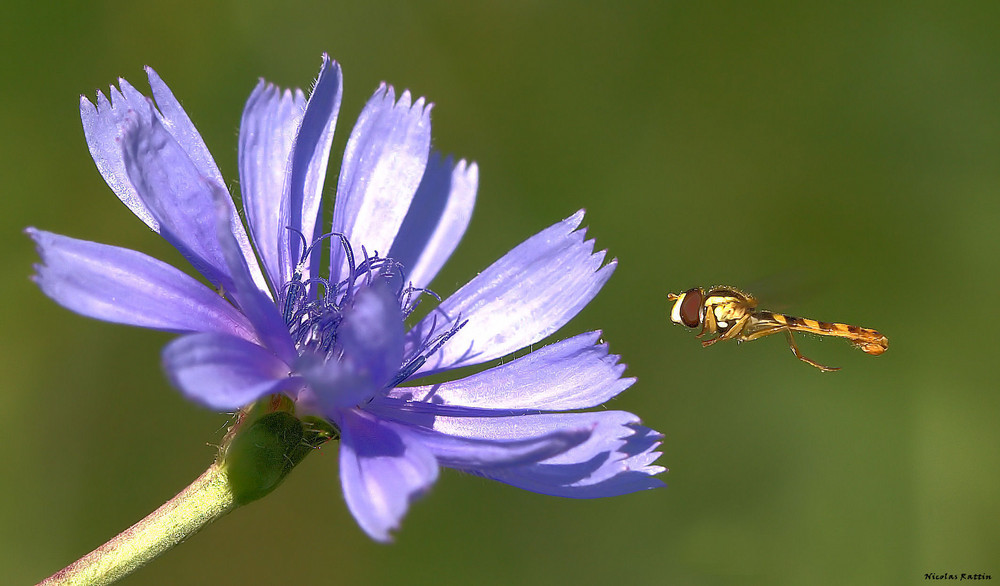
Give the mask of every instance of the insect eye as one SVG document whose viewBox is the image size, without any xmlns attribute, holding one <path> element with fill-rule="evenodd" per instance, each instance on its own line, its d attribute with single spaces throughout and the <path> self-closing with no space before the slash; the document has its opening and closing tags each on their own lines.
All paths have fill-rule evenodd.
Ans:
<svg viewBox="0 0 1000 586">
<path fill-rule="evenodd" d="M 693 328 L 701 323 L 701 311 L 703 300 L 703 291 L 699 288 L 694 288 L 685 292 L 680 308 L 680 315 L 681 321 L 686 327 Z"/>
</svg>

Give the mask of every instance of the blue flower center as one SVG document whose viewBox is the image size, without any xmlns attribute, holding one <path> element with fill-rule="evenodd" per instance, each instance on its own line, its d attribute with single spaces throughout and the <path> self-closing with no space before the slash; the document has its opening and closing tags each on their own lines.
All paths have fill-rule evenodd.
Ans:
<svg viewBox="0 0 1000 586">
<path fill-rule="evenodd" d="M 319 238 L 306 249 L 290 280 L 282 287 L 279 300 L 282 317 L 296 346 L 300 353 L 309 352 L 323 356 L 328 360 L 336 358 L 338 329 L 343 320 L 345 308 L 350 307 L 359 290 L 381 281 L 394 293 L 404 320 L 414 311 L 421 301 L 420 297 L 424 292 L 440 302 L 440 297 L 428 289 L 418 288 L 407 282 L 403 264 L 390 257 L 380 257 L 376 251 L 371 257 L 365 248 L 361 247 L 363 262 L 357 263 L 352 247 L 345 235 L 333 233 Z M 330 237 L 340 238 L 348 271 L 346 277 L 336 283 L 320 276 L 303 280 L 303 275 L 316 245 Z M 453 327 L 434 338 L 417 342 L 408 349 L 400 368 L 387 386 L 391 388 L 401 383 L 414 374 L 420 366 L 466 323 L 458 319 Z"/>
</svg>

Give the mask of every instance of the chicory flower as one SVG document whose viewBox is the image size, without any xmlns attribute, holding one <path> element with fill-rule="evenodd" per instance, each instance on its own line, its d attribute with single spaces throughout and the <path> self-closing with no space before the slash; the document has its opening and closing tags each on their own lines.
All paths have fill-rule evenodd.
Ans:
<svg viewBox="0 0 1000 586">
<path fill-rule="evenodd" d="M 340 436 L 340 473 L 347 506 L 363 529 L 374 539 L 387 542 L 413 499 L 432 485 L 442 465 L 545 494 L 584 498 L 610 496 L 663 486 L 654 476 L 665 469 L 654 464 L 661 436 L 623 411 L 565 412 L 598 406 L 634 383 L 596 331 L 577 335 L 457 380 L 420 385 L 420 377 L 487 363 L 532 345 L 558 330 L 595 296 L 615 269 L 583 234 L 581 211 L 525 240 L 409 327 L 404 324 L 420 301 L 438 299 L 427 287 L 457 245 L 469 224 L 478 182 L 478 166 L 430 152 L 430 105 L 383 84 L 364 107 L 346 145 L 329 231 L 322 230 L 322 190 L 341 98 L 341 68 L 325 56 L 310 97 L 260 81 L 245 106 L 239 134 L 239 175 L 246 229 L 207 146 L 169 88 L 152 69 L 146 69 L 155 103 L 122 79 L 94 104 L 82 97 L 81 114 L 89 150 L 108 185 L 136 216 L 178 249 L 211 286 L 140 252 L 28 228 L 42 259 L 34 278 L 44 292 L 66 308 L 93 318 L 182 334 L 163 349 L 163 365 L 170 380 L 187 398 L 218 411 L 237 410 L 277 394 L 293 400 L 296 415 L 318 416 L 330 424 Z"/>
</svg>

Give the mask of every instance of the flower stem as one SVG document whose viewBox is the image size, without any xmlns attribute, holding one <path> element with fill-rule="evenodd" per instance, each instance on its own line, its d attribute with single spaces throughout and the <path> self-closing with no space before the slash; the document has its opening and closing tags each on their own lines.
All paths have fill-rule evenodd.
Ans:
<svg viewBox="0 0 1000 586">
<path fill-rule="evenodd" d="M 86 586 L 110 584 L 132 573 L 238 506 L 227 474 L 220 464 L 214 463 L 206 472 L 173 498 L 148 516 L 87 555 L 42 582 L 38 586 L 73 585 Z"/>
</svg>

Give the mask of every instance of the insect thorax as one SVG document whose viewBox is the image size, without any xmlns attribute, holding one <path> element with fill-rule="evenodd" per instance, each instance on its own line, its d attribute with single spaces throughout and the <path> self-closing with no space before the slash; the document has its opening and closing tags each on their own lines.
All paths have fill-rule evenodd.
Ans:
<svg viewBox="0 0 1000 586">
<path fill-rule="evenodd" d="M 714 318 L 716 328 L 720 333 L 724 333 L 745 317 L 750 314 L 756 305 L 756 300 L 751 296 L 735 289 L 718 287 L 711 290 L 706 294 L 704 304 L 706 313 L 710 312 Z"/>
</svg>

